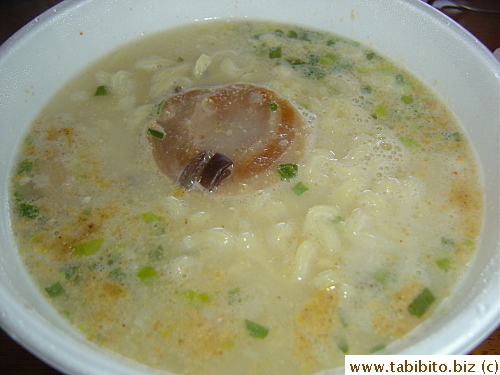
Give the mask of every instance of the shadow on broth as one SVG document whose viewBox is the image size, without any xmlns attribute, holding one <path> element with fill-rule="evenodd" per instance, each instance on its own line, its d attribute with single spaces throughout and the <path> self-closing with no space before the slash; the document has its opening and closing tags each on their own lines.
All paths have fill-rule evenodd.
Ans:
<svg viewBox="0 0 500 375">
<path fill-rule="evenodd" d="M 178 373 L 236 374 L 309 374 L 343 366 L 345 354 L 379 353 L 425 321 L 449 296 L 476 249 L 482 223 L 483 189 L 476 159 L 467 136 L 449 109 L 418 79 L 401 66 L 361 43 L 324 31 L 287 24 L 235 19 L 228 21 L 210 20 L 144 38 L 140 44 L 126 45 L 87 69 L 56 94 L 27 132 L 11 177 L 10 205 L 12 226 L 24 264 L 53 308 L 90 341 L 152 368 Z"/>
</svg>

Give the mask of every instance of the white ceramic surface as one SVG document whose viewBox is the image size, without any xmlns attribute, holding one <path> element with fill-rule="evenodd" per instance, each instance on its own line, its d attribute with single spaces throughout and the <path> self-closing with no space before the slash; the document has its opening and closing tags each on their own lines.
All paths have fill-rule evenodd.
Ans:
<svg viewBox="0 0 500 375">
<path fill-rule="evenodd" d="M 499 228 L 499 111 L 500 63 L 473 36 L 437 11 L 418 0 L 315 0 L 311 2 L 300 0 L 68 0 L 45 13 L 18 32 L 0 48 L 0 325 L 15 339 L 38 356 L 64 373 L 76 375 L 101 374 L 139 375 L 155 373 L 141 366 L 101 349 L 88 342 L 55 313 L 35 288 L 21 264 L 10 229 L 7 202 L 8 179 L 16 149 L 26 129 L 39 111 L 61 85 L 93 61 L 112 49 L 148 34 L 183 23 L 212 18 L 242 17 L 292 22 L 330 30 L 373 46 L 377 50 L 406 65 L 408 69 L 434 88 L 457 115 L 474 143 L 484 174 L 486 198 L 486 218 L 481 246 L 457 292 L 434 317 L 405 338 L 388 349 L 387 354 L 464 354 L 476 346 L 500 323 Z"/>
</svg>

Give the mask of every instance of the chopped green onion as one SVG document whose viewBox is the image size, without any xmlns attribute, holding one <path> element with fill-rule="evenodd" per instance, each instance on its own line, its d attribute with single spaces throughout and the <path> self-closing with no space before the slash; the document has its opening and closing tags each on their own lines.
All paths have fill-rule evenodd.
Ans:
<svg viewBox="0 0 500 375">
<path fill-rule="evenodd" d="M 153 235 L 160 236 L 165 234 L 166 232 L 166 230 L 164 226 L 159 226 L 155 225 L 154 227 L 155 227 L 153 231 L 152 232 Z"/>
<path fill-rule="evenodd" d="M 408 310 L 410 314 L 415 316 L 420 317 L 428 310 L 431 305 L 435 300 L 435 298 L 431 291 L 426 287 L 413 301 L 408 307 Z"/>
<path fill-rule="evenodd" d="M 326 73 L 323 71 L 321 67 L 313 66 L 308 66 L 305 72 L 305 76 L 308 78 L 316 80 L 320 80 L 325 77 Z"/>
<path fill-rule="evenodd" d="M 310 189 L 301 182 L 300 182 L 293 186 L 291 190 L 297 195 L 299 196 L 301 195 L 308 190 Z"/>
<path fill-rule="evenodd" d="M 278 108 L 278 104 L 275 102 L 269 102 L 267 103 L 269 107 L 272 112 L 276 112 Z"/>
<path fill-rule="evenodd" d="M 80 244 L 73 247 L 73 256 L 77 257 L 78 258 L 92 255 L 98 252 L 99 251 L 102 244 L 103 240 L 102 238 L 99 239 L 91 240 Z"/>
<path fill-rule="evenodd" d="M 349 350 L 348 344 L 346 340 L 345 339 L 341 339 L 337 344 L 337 347 L 345 354 L 347 354 Z"/>
<path fill-rule="evenodd" d="M 402 74 L 399 74 L 395 75 L 395 81 L 400 84 L 404 84 L 406 83 L 406 79 Z"/>
<path fill-rule="evenodd" d="M 289 179 L 290 179 L 296 176 L 298 171 L 298 165 L 289 163 L 287 164 L 280 164 L 279 167 L 280 167 L 277 171 L 281 177 L 282 180 Z"/>
<path fill-rule="evenodd" d="M 340 58 L 340 56 L 336 54 L 332 53 L 329 52 L 323 57 L 319 59 L 319 63 L 322 65 L 328 65 L 339 60 Z"/>
<path fill-rule="evenodd" d="M 475 241 L 474 241 L 470 239 L 467 239 L 463 241 L 463 244 L 466 246 L 473 246 L 475 245 Z"/>
<path fill-rule="evenodd" d="M 332 61 L 336 61 L 340 59 L 340 56 L 338 54 L 332 53 L 328 52 L 330 53 L 326 53 L 325 57 Z"/>
<path fill-rule="evenodd" d="M 411 148 L 415 148 L 420 147 L 420 144 L 416 141 L 414 139 L 405 137 L 401 137 L 400 139 L 401 141 L 406 147 Z"/>
<path fill-rule="evenodd" d="M 177 62 L 180 62 L 178 63 L 183 62 L 184 62 L 184 58 L 180 57 L 178 57 Z"/>
<path fill-rule="evenodd" d="M 67 280 L 69 280 L 75 276 L 79 268 L 78 266 L 69 266 L 65 268 L 64 268 L 63 272 L 64 274 L 64 278 Z"/>
<path fill-rule="evenodd" d="M 22 174 L 20 173 L 28 172 L 32 169 L 33 165 L 33 162 L 25 160 L 19 163 L 17 170 L 17 174 Z"/>
<path fill-rule="evenodd" d="M 228 304 L 231 305 L 232 305 L 236 303 L 240 303 L 242 301 L 241 299 L 240 290 L 239 288 L 235 288 L 233 289 L 228 291 Z"/>
<path fill-rule="evenodd" d="M 107 95 L 108 91 L 108 87 L 103 85 L 101 85 L 97 87 L 95 92 L 94 95 L 95 96 L 103 96 Z"/>
<path fill-rule="evenodd" d="M 245 320 L 245 326 L 247 331 L 252 337 L 257 338 L 264 338 L 268 335 L 269 331 L 270 330 L 261 325 L 256 323 L 249 320 Z"/>
<path fill-rule="evenodd" d="M 269 58 L 273 59 L 278 58 L 280 58 L 282 55 L 282 48 L 280 47 L 274 47 L 269 49 Z"/>
<path fill-rule="evenodd" d="M 192 290 L 184 290 L 186 291 L 178 292 L 176 290 L 175 294 L 179 294 L 186 299 L 189 304 L 196 306 L 200 306 L 209 302 L 210 302 L 210 296 L 206 293 L 199 293 Z"/>
<path fill-rule="evenodd" d="M 320 59 L 317 55 L 311 54 L 308 56 L 309 64 L 310 64 L 314 66 L 319 64 L 320 60 Z"/>
<path fill-rule="evenodd" d="M 374 353 L 382 350 L 385 349 L 386 345 L 382 344 L 378 344 L 380 345 L 375 345 L 375 346 L 371 348 L 370 352 L 373 354 Z"/>
<path fill-rule="evenodd" d="M 332 61 L 324 57 L 322 57 L 321 59 L 320 57 L 319 64 L 324 65 L 328 65 L 332 63 Z"/>
<path fill-rule="evenodd" d="M 143 220 L 147 223 L 149 223 L 162 220 L 162 217 L 158 216 L 152 212 L 151 211 L 147 211 L 149 212 L 142 213 L 141 216 Z"/>
<path fill-rule="evenodd" d="M 390 71 L 394 69 L 394 65 L 390 64 L 384 64 L 380 66 L 376 69 L 376 71 L 385 72 Z"/>
<path fill-rule="evenodd" d="M 165 135 L 164 133 L 154 129 L 150 128 L 148 128 L 148 133 L 152 136 L 157 138 L 161 140 L 163 140 Z"/>
<path fill-rule="evenodd" d="M 382 269 L 378 269 L 372 276 L 373 278 L 382 285 L 384 286 L 388 284 L 392 279 L 392 275 Z"/>
<path fill-rule="evenodd" d="M 342 217 L 340 216 L 336 216 L 333 220 L 332 218 L 332 223 L 335 224 L 337 224 L 343 221 Z"/>
<path fill-rule="evenodd" d="M 411 104 L 413 102 L 413 98 L 412 97 L 407 95 L 403 95 L 401 98 L 402 101 L 406 104 Z"/>
<path fill-rule="evenodd" d="M 82 210 L 82 215 L 88 216 L 91 215 L 92 211 L 92 208 L 90 207 L 86 207 L 86 208 Z"/>
<path fill-rule="evenodd" d="M 162 100 L 157 106 L 156 110 L 156 114 L 160 114 L 161 110 L 162 107 L 165 101 L 166 100 Z"/>
<path fill-rule="evenodd" d="M 298 38 L 298 36 L 297 32 L 296 32 L 292 30 L 288 32 L 287 37 L 294 39 Z"/>
<path fill-rule="evenodd" d="M 455 244 L 453 240 L 449 238 L 443 237 L 441 237 L 441 244 L 442 246 L 451 248 L 455 246 Z"/>
<path fill-rule="evenodd" d="M 460 132 L 454 132 L 456 133 L 452 133 L 451 136 L 454 140 L 458 142 L 462 141 L 462 137 Z"/>
<path fill-rule="evenodd" d="M 118 280 L 122 279 L 125 275 L 119 268 L 116 268 L 109 272 L 109 276 L 114 279 Z"/>
<path fill-rule="evenodd" d="M 370 69 L 365 68 L 357 67 L 355 70 L 360 73 L 365 74 L 369 73 L 370 71 Z"/>
<path fill-rule="evenodd" d="M 157 261 L 163 258 L 164 256 L 164 251 L 162 246 L 160 245 L 158 245 L 158 246 L 149 252 L 149 259 L 152 261 Z"/>
<path fill-rule="evenodd" d="M 23 139 L 23 143 L 27 145 L 31 145 L 33 142 L 33 137 L 32 135 L 28 135 Z"/>
<path fill-rule="evenodd" d="M 376 107 L 374 112 L 377 117 L 380 116 L 385 116 L 387 113 L 387 108 L 384 106 L 380 105 L 376 106 Z"/>
<path fill-rule="evenodd" d="M 451 260 L 448 258 L 443 258 L 439 259 L 435 262 L 437 266 L 441 269 L 445 271 L 449 270 L 451 267 Z"/>
<path fill-rule="evenodd" d="M 347 327 L 349 324 L 349 323 L 348 319 L 344 310 L 339 309 L 335 312 L 337 312 L 337 316 L 338 316 L 341 323 L 343 327 Z"/>
<path fill-rule="evenodd" d="M 304 41 L 311 41 L 308 34 L 304 32 L 298 34 L 298 39 Z"/>
<path fill-rule="evenodd" d="M 372 92 L 372 88 L 369 86 L 365 86 L 361 88 L 360 91 L 363 94 L 370 94 Z"/>
<path fill-rule="evenodd" d="M 294 66 L 297 65 L 301 65 L 306 64 L 306 62 L 298 58 L 290 58 L 292 59 L 287 59 L 287 60 L 290 64 Z"/>
<path fill-rule="evenodd" d="M 153 267 L 149 266 L 143 266 L 137 273 L 137 277 L 145 284 L 149 284 L 155 280 L 158 276 L 157 272 L 156 271 Z"/>
<path fill-rule="evenodd" d="M 366 58 L 369 60 L 371 60 L 375 57 L 375 53 L 371 52 L 371 53 L 366 54 Z"/>
<path fill-rule="evenodd" d="M 45 288 L 45 290 L 50 297 L 55 297 L 60 295 L 64 293 L 64 289 L 60 283 L 58 282 L 52 285 L 52 286 Z"/>
<path fill-rule="evenodd" d="M 39 213 L 39 208 L 35 206 L 28 204 L 24 203 L 20 203 L 19 206 L 19 211 L 21 215 L 21 216 L 32 219 L 38 217 Z"/>
</svg>

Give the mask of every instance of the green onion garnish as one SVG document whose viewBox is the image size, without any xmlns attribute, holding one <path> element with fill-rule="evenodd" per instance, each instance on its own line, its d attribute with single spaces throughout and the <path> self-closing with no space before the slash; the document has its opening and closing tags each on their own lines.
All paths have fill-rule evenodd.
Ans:
<svg viewBox="0 0 500 375">
<path fill-rule="evenodd" d="M 345 339 L 341 339 L 337 344 L 337 347 L 345 354 L 347 354 L 349 350 L 348 344 L 346 340 Z"/>
<path fill-rule="evenodd" d="M 176 292 L 174 293 L 179 294 L 186 299 L 187 302 L 192 305 L 199 307 L 203 304 L 210 302 L 210 296 L 206 293 L 199 293 L 192 290 L 186 290 L 181 292 Z"/>
<path fill-rule="evenodd" d="M 382 285 L 385 286 L 393 279 L 393 276 L 389 273 L 386 271 L 382 269 L 379 269 L 371 276 Z"/>
<path fill-rule="evenodd" d="M 92 211 L 92 208 L 91 207 L 87 207 L 83 209 L 81 214 L 87 216 L 91 215 Z"/>
<path fill-rule="evenodd" d="M 137 276 L 144 284 L 149 284 L 155 280 L 158 276 L 157 272 L 156 271 L 153 267 L 149 266 L 144 266 L 138 271 Z"/>
<path fill-rule="evenodd" d="M 435 300 L 435 298 L 431 291 L 426 287 L 413 301 L 408 307 L 408 310 L 410 314 L 415 316 L 420 317 L 424 314 Z"/>
<path fill-rule="evenodd" d="M 376 345 L 371 348 L 370 353 L 374 353 L 382 350 L 385 349 L 386 346 L 382 344 L 378 344 L 380 345 Z"/>
<path fill-rule="evenodd" d="M 231 290 L 230 289 L 227 293 L 228 297 L 228 304 L 231 305 L 236 304 L 234 303 L 239 303 L 243 300 L 241 300 L 240 290 L 239 288 L 235 288 Z"/>
<path fill-rule="evenodd" d="M 64 289 L 60 283 L 58 282 L 49 287 L 45 288 L 45 290 L 50 297 L 55 297 L 61 295 L 63 292 L 64 294 Z"/>
<path fill-rule="evenodd" d="M 32 168 L 33 164 L 34 163 L 26 160 L 19 163 L 17 170 L 17 173 L 20 174 L 25 172 L 29 172 Z"/>
<path fill-rule="evenodd" d="M 335 224 L 337 224 L 343 221 L 342 217 L 340 216 L 336 216 L 333 220 L 332 218 L 332 223 Z"/>
<path fill-rule="evenodd" d="M 101 85 L 97 87 L 95 92 L 94 95 L 95 96 L 103 96 L 107 95 L 108 91 L 108 87 L 103 85 Z"/>
<path fill-rule="evenodd" d="M 149 252 L 149 259 L 154 262 L 155 261 L 157 261 L 163 258 L 164 256 L 164 251 L 162 245 L 158 245 L 158 246 Z"/>
<path fill-rule="evenodd" d="M 441 269 L 445 271 L 449 270 L 451 267 L 451 260 L 448 258 L 443 258 L 439 259 L 435 262 L 437 266 Z"/>
<path fill-rule="evenodd" d="M 376 107 L 374 112 L 377 117 L 380 116 L 385 116 L 387 113 L 387 108 L 384 106 L 380 105 L 376 106 Z"/>
<path fill-rule="evenodd" d="M 166 100 L 162 100 L 157 106 L 156 110 L 156 114 L 160 114 L 162 107 L 165 101 Z"/>
<path fill-rule="evenodd" d="M 261 325 L 256 323 L 249 320 L 245 320 L 245 326 L 247 331 L 252 337 L 257 338 L 264 338 L 268 335 L 269 329 L 266 328 Z"/>
<path fill-rule="evenodd" d="M 407 95 L 403 95 L 401 98 L 402 101 L 406 104 L 411 104 L 413 102 L 413 98 L 411 96 Z"/>
<path fill-rule="evenodd" d="M 454 241 L 452 239 L 445 237 L 441 237 L 441 245 L 444 247 L 453 248 L 455 245 Z"/>
<path fill-rule="evenodd" d="M 109 272 L 109 276 L 114 279 L 118 280 L 122 279 L 125 275 L 119 268 L 116 268 Z"/>
<path fill-rule="evenodd" d="M 79 268 L 78 266 L 69 266 L 65 268 L 64 267 L 63 274 L 64 272 L 64 277 L 66 280 L 70 280 L 71 279 L 76 275 Z"/>
<path fill-rule="evenodd" d="M 295 164 L 288 163 L 286 164 L 280 164 L 279 168 L 277 171 L 281 177 L 282 180 L 289 179 L 290 179 L 296 176 L 298 171 L 298 166 Z"/>
<path fill-rule="evenodd" d="M 367 54 L 366 55 L 367 60 L 371 60 L 375 57 L 375 53 L 371 52 Z"/>
<path fill-rule="evenodd" d="M 102 238 L 99 239 L 91 240 L 80 244 L 75 246 L 73 249 L 73 256 L 77 257 L 81 257 L 93 255 L 99 251 L 102 244 L 103 240 Z"/>
<path fill-rule="evenodd" d="M 269 58 L 273 59 L 276 58 L 280 58 L 282 55 L 282 48 L 280 47 L 274 47 L 269 49 Z"/>
<path fill-rule="evenodd" d="M 290 64 L 294 66 L 297 65 L 303 65 L 307 63 L 305 61 L 298 58 L 290 58 L 292 59 L 287 59 L 287 60 Z"/>
<path fill-rule="evenodd" d="M 150 211 L 146 212 L 141 214 L 141 218 L 145 221 L 143 222 L 149 223 L 162 220 L 162 217 L 159 216 Z"/>
<path fill-rule="evenodd" d="M 39 212 L 39 208 L 35 206 L 28 204 L 24 203 L 20 203 L 19 206 L 19 211 L 21 215 L 21 216 L 32 219 L 38 217 Z"/>
<path fill-rule="evenodd" d="M 269 107 L 272 112 L 276 112 L 278 108 L 278 104 L 275 102 L 269 102 L 267 103 Z"/>
<path fill-rule="evenodd" d="M 152 136 L 158 138 L 158 139 L 163 140 L 163 139 L 165 135 L 164 133 L 154 129 L 150 128 L 148 128 L 148 133 Z"/>
<path fill-rule="evenodd" d="M 293 186 L 291 190 L 297 195 L 299 196 L 301 195 L 308 190 L 310 189 L 301 182 L 300 182 Z"/>
<path fill-rule="evenodd" d="M 401 137 L 400 139 L 401 141 L 406 147 L 411 148 L 416 148 L 420 147 L 420 144 L 416 141 L 414 139 L 405 137 Z"/>
</svg>

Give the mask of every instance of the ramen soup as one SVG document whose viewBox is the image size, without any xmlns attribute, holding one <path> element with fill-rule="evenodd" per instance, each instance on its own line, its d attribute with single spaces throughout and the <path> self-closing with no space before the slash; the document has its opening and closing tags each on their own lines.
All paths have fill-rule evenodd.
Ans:
<svg viewBox="0 0 500 375">
<path fill-rule="evenodd" d="M 451 113 L 426 86 L 400 66 L 367 47 L 335 35 L 292 25 L 233 20 L 201 22 L 142 39 L 118 50 L 80 74 L 52 99 L 25 136 L 12 177 L 11 218 L 20 253 L 38 286 L 57 311 L 91 341 L 156 369 L 188 374 L 307 374 L 344 365 L 344 355 L 377 353 L 439 311 L 440 304 L 449 296 L 477 246 L 482 220 L 482 187 L 478 167 L 468 138 Z"/>
</svg>

